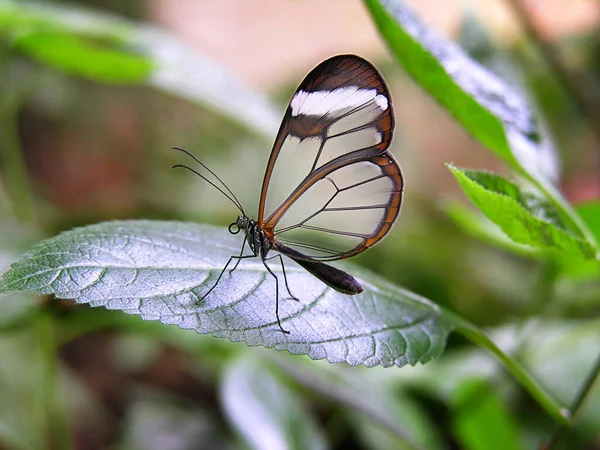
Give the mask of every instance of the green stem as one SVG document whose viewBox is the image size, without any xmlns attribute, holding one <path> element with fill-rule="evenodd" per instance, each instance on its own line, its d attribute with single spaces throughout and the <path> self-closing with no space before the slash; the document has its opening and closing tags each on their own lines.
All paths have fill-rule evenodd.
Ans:
<svg viewBox="0 0 600 450">
<path fill-rule="evenodd" d="M 39 315 L 36 325 L 37 337 L 40 344 L 41 370 L 40 394 L 43 401 L 44 423 L 48 432 L 52 448 L 63 450 L 69 450 L 73 449 L 73 444 L 71 438 L 65 406 L 60 399 L 61 397 L 57 377 L 57 348 L 53 318 L 47 314 Z"/>
<path fill-rule="evenodd" d="M 10 69 L 10 56 L 7 50 L 0 45 L 0 79 L 5 85 L 5 95 L 0 97 L 0 162 L 3 168 L 3 180 L 14 211 L 17 217 L 24 222 L 35 223 L 34 202 L 28 178 L 28 172 L 21 147 L 18 132 L 18 113 L 27 97 L 31 87 L 27 80 L 24 85 L 22 79 L 13 84 Z"/>
<path fill-rule="evenodd" d="M 585 402 L 591 397 L 591 393 L 594 386 L 600 379 L 600 355 L 599 355 L 594 365 L 590 371 L 575 399 L 570 409 L 570 412 L 573 422 L 580 416 L 584 408 Z M 567 424 L 560 424 L 556 429 L 551 438 L 549 443 L 546 448 L 550 450 L 556 447 L 564 435 L 567 430 Z"/>
<path fill-rule="evenodd" d="M 16 111 L 7 111 L 5 107 L 0 110 L 0 158 L 2 162 L 4 175 L 3 176 L 7 193 L 17 218 L 25 222 L 31 223 L 35 221 L 33 198 L 31 192 L 29 184 L 26 166 L 20 147 L 17 129 L 17 116 Z"/>
<path fill-rule="evenodd" d="M 445 311 L 456 326 L 456 330 L 474 343 L 487 350 L 495 356 L 529 393 L 547 413 L 551 415 L 555 420 L 561 424 L 567 425 L 570 421 L 570 416 L 568 411 L 560 407 L 556 402 L 531 376 L 518 362 L 505 353 L 480 329 L 474 325 L 449 311 Z"/>
</svg>

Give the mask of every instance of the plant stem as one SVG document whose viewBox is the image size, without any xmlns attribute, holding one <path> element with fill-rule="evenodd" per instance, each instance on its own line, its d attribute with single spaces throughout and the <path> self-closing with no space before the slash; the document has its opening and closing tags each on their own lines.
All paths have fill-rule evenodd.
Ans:
<svg viewBox="0 0 600 450">
<path fill-rule="evenodd" d="M 41 371 L 41 380 L 39 393 L 42 399 L 45 422 L 51 441 L 51 447 L 62 450 L 71 450 L 73 446 L 68 425 L 68 420 L 63 402 L 59 400 L 60 396 L 57 377 L 57 350 L 53 318 L 47 314 L 42 314 L 37 317 L 36 329 L 38 341 L 40 345 Z"/>
<path fill-rule="evenodd" d="M 584 408 L 583 407 L 586 401 L 590 398 L 593 387 L 600 378 L 600 355 L 599 355 L 594 365 L 589 372 L 587 377 L 577 395 L 570 409 L 571 421 L 575 421 L 581 414 Z M 549 443 L 546 448 L 550 450 L 556 447 L 564 435 L 567 430 L 567 424 L 560 424 L 556 429 L 550 439 Z"/>
<path fill-rule="evenodd" d="M 469 322 L 449 311 L 444 312 L 454 323 L 458 332 L 476 344 L 492 353 L 530 394 L 546 412 L 552 416 L 555 420 L 561 424 L 566 425 L 570 424 L 570 418 L 569 411 L 559 406 L 556 402 L 531 376 L 517 361 L 505 353 L 479 328 Z"/>
<path fill-rule="evenodd" d="M 18 132 L 18 113 L 26 98 L 24 94 L 22 80 L 19 80 L 19 84 L 13 83 L 10 67 L 10 56 L 7 50 L 0 47 L 0 79 L 5 85 L 7 95 L 0 96 L 0 159 L 3 169 L 3 176 L 6 190 L 16 216 L 24 222 L 35 223 L 34 202 L 29 183 L 27 169 L 20 143 Z"/>
<path fill-rule="evenodd" d="M 27 178 L 27 171 L 24 159 L 21 152 L 17 130 L 17 119 L 15 111 L 7 111 L 4 107 L 0 113 L 0 155 L 4 169 L 4 175 L 6 190 L 11 202 L 14 211 L 18 219 L 30 223 L 35 221 L 34 212 L 33 200 Z"/>
</svg>

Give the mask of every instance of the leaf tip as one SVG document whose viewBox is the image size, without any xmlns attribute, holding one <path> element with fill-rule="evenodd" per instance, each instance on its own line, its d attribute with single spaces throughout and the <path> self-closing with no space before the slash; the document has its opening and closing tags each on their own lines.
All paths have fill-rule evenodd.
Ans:
<svg viewBox="0 0 600 450">
<path fill-rule="evenodd" d="M 10 270 L 0 274 L 0 295 L 13 293 L 15 291 L 9 287 L 8 276 L 7 276 L 10 272 Z"/>
</svg>

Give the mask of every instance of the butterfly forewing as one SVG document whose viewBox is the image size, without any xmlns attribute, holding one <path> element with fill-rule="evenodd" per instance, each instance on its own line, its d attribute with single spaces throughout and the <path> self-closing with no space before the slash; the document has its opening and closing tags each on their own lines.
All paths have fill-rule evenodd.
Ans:
<svg viewBox="0 0 600 450">
<path fill-rule="evenodd" d="M 325 261 L 349 257 L 361 252 L 381 239 L 390 229 L 400 210 L 403 186 L 401 171 L 393 156 L 387 152 L 391 140 L 394 122 L 390 97 L 382 77 L 370 63 L 354 55 L 342 55 L 330 59 L 317 66 L 304 80 L 294 95 L 287 110 L 270 158 L 264 180 L 259 210 L 259 224 L 272 239 L 276 248 L 278 241 L 310 258 Z"/>
</svg>

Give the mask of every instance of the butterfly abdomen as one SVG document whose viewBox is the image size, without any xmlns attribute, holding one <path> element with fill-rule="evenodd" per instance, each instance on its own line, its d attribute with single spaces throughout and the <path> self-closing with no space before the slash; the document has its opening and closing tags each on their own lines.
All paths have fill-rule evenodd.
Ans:
<svg viewBox="0 0 600 450">
<path fill-rule="evenodd" d="M 354 295 L 363 292 L 363 289 L 356 279 L 347 273 L 332 266 L 316 261 L 311 261 L 291 258 L 306 270 L 332 288 L 342 293 L 349 295 Z"/>
<path fill-rule="evenodd" d="M 293 249 L 279 242 L 275 242 L 274 249 L 287 256 L 293 260 L 314 276 L 332 288 L 342 293 L 349 295 L 354 295 L 363 292 L 363 288 L 355 278 L 343 271 L 334 267 L 308 257 Z"/>
</svg>

